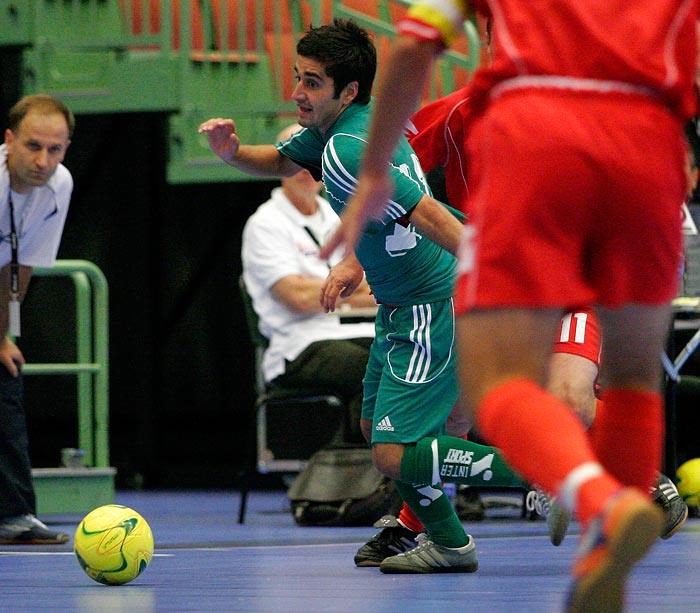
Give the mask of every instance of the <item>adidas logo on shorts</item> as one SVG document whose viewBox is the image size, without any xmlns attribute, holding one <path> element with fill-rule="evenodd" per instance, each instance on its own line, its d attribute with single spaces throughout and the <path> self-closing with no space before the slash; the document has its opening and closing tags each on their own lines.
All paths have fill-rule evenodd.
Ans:
<svg viewBox="0 0 700 613">
<path fill-rule="evenodd" d="M 394 428 L 391 423 L 388 416 L 386 416 L 376 426 L 375 430 L 380 431 L 394 431 Z"/>
</svg>

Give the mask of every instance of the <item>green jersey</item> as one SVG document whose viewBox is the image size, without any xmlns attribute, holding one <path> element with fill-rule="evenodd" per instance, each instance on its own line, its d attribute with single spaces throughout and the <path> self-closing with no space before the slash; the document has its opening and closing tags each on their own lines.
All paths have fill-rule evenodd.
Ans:
<svg viewBox="0 0 700 613">
<path fill-rule="evenodd" d="M 382 220 L 371 221 L 354 251 L 378 302 L 396 306 L 405 306 L 443 300 L 452 296 L 455 262 L 455 258 L 436 244 L 421 235 L 410 222 L 410 213 L 424 195 L 430 192 L 417 157 L 406 140 L 402 138 L 392 160 L 391 175 L 396 187 L 393 197 L 385 206 Z M 360 163 L 366 144 L 372 104 L 364 105 L 352 104 L 343 112 L 325 136 L 315 129 L 303 129 L 288 140 L 277 144 L 279 151 L 323 181 L 330 202 L 336 213 L 341 214 L 356 186 Z"/>
</svg>

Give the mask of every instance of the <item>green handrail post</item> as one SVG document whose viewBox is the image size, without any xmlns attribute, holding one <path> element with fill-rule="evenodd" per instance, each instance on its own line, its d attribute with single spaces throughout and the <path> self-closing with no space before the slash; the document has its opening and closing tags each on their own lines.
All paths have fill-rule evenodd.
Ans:
<svg viewBox="0 0 700 613">
<path fill-rule="evenodd" d="M 35 268 L 33 274 L 39 276 L 66 276 L 72 278 L 76 294 L 76 363 L 25 364 L 23 368 L 23 374 L 77 374 L 79 446 L 86 451 L 85 461 L 88 466 L 109 467 L 109 369 L 108 286 L 106 278 L 100 269 L 94 263 L 84 260 L 57 260 L 53 267 Z"/>
<path fill-rule="evenodd" d="M 84 317 L 82 313 L 90 313 L 92 301 L 92 289 L 87 275 L 83 272 L 74 272 L 70 275 L 74 283 L 76 302 L 75 308 L 76 326 L 76 363 L 81 364 L 93 362 L 91 342 L 93 332 L 92 317 Z M 89 465 L 93 465 L 95 452 L 94 445 L 94 427 L 91 410 L 94 397 L 93 375 L 89 372 L 77 372 L 78 408 L 78 447 L 86 451 L 85 461 Z"/>
</svg>

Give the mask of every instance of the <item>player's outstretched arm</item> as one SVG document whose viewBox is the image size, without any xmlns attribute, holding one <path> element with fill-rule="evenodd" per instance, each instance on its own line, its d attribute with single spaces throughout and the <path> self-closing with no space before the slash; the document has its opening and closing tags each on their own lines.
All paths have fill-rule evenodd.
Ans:
<svg viewBox="0 0 700 613">
<path fill-rule="evenodd" d="M 373 113 L 368 144 L 364 154 L 357 188 L 341 217 L 342 223 L 322 250 L 321 257 L 326 257 L 343 243 L 349 251 L 354 248 L 369 218 L 374 217 L 380 218 L 382 210 L 393 190 L 388 174 L 388 166 L 408 119 L 416 109 L 432 66 L 433 59 L 440 50 L 438 43 L 420 40 L 400 34 L 393 42 L 384 74 L 378 84 L 376 106 Z M 410 88 L 405 88 L 408 82 L 414 85 Z"/>
<path fill-rule="evenodd" d="M 241 143 L 233 120 L 221 118 L 212 118 L 199 125 L 198 132 L 207 136 L 210 149 L 226 163 L 248 174 L 256 176 L 275 177 L 290 176 L 299 172 L 302 168 L 286 157 L 280 154 L 274 145 L 245 145 Z"/>
</svg>

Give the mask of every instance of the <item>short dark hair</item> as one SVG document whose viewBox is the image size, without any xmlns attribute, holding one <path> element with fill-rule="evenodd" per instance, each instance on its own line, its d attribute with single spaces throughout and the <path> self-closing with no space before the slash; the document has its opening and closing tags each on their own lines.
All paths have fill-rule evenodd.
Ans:
<svg viewBox="0 0 700 613">
<path fill-rule="evenodd" d="M 59 113 L 63 115 L 67 123 L 69 140 L 72 136 L 75 128 L 75 119 L 73 114 L 63 102 L 49 95 L 43 94 L 36 94 L 23 97 L 10 109 L 8 116 L 8 126 L 11 131 L 16 132 L 19 126 L 22 121 L 31 110 L 43 114 Z"/>
<path fill-rule="evenodd" d="M 360 104 L 366 104 L 370 101 L 371 91 L 376 72 L 377 61 L 376 50 L 369 33 L 352 20 L 335 18 L 331 24 L 310 28 L 297 43 L 296 51 L 299 56 L 307 57 L 319 62 L 324 66 L 326 74 L 333 79 L 336 99 L 347 84 L 354 81 L 358 81 L 358 93 L 354 101 Z"/>
</svg>

